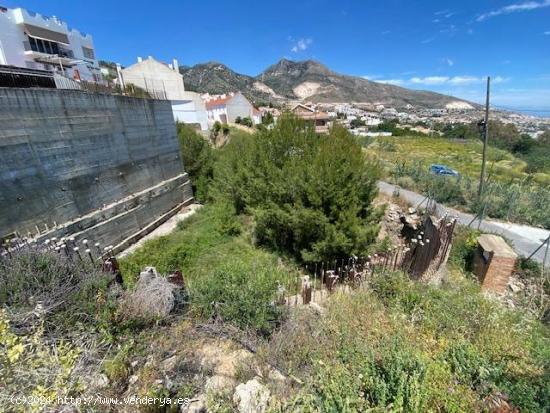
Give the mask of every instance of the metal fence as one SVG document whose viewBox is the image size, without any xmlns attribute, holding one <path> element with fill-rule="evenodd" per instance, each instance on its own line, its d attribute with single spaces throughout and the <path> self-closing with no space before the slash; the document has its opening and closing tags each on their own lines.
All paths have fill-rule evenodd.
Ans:
<svg viewBox="0 0 550 413">
<path fill-rule="evenodd" d="M 51 72 L 31 69 L 20 68 L 9 66 L 4 66 L 0 65 L 0 87 L 19 88 L 57 88 Z"/>
<path fill-rule="evenodd" d="M 166 90 L 161 90 L 149 87 L 144 88 L 128 83 L 123 88 L 113 83 L 105 82 L 91 82 L 83 80 L 78 81 L 65 76 L 57 72 L 43 70 L 29 69 L 10 66 L 4 66 L 0 65 L 0 87 L 17 88 L 40 88 L 78 90 L 91 93 L 96 93 L 162 100 L 167 100 L 167 94 Z"/>
<path fill-rule="evenodd" d="M 349 290 L 360 286 L 375 275 L 398 271 L 402 271 L 408 274 L 411 278 L 419 280 L 432 280 L 438 277 L 439 271 L 446 263 L 449 255 L 453 235 L 457 220 L 447 216 L 437 220 L 430 215 L 426 215 L 422 226 L 412 233 L 406 241 L 400 244 L 392 246 L 388 249 L 365 257 L 351 257 L 329 261 L 319 262 L 305 266 L 305 275 L 296 277 L 280 285 L 277 298 L 279 303 L 291 306 L 323 301 L 329 295 L 338 290 Z"/>
</svg>

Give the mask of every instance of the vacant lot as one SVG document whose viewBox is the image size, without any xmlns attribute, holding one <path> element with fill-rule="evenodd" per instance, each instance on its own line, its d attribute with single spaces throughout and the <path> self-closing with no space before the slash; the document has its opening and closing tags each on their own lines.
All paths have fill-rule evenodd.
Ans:
<svg viewBox="0 0 550 413">
<path fill-rule="evenodd" d="M 550 175 L 543 173 L 526 173 L 527 163 L 504 150 L 489 147 L 488 152 L 487 178 L 486 191 L 482 199 L 478 199 L 477 194 L 482 155 L 482 145 L 480 141 L 422 137 L 387 137 L 376 139 L 366 146 L 368 156 L 379 161 L 386 179 L 403 187 L 430 195 L 440 202 L 476 213 L 484 212 L 485 216 L 544 227 L 550 227 L 550 213 L 547 206 L 550 201 Z M 429 164 L 445 164 L 458 171 L 462 175 L 458 178 L 436 176 L 429 173 Z"/>
<path fill-rule="evenodd" d="M 368 153 L 379 157 L 387 171 L 391 171 L 396 163 L 401 162 L 413 163 L 417 162 L 427 166 L 433 163 L 440 163 L 445 164 L 460 172 L 461 174 L 475 179 L 479 178 L 482 156 L 482 142 L 475 140 L 457 140 L 442 138 L 418 137 L 391 137 L 387 138 L 380 138 L 373 142 L 367 149 Z M 542 173 L 530 174 L 525 172 L 527 166 L 526 162 L 515 157 L 505 150 L 489 147 L 488 152 L 488 167 L 489 179 L 505 182 L 516 181 L 531 179 L 535 182 L 544 185 L 550 184 L 550 175 Z"/>
</svg>

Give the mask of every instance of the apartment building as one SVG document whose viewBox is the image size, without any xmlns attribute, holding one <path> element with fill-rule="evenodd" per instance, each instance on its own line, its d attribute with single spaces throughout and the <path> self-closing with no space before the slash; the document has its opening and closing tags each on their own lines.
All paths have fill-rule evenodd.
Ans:
<svg viewBox="0 0 550 413">
<path fill-rule="evenodd" d="M 101 81 L 101 74 L 94 47 L 92 36 L 71 28 L 67 24 L 56 17 L 45 16 L 20 8 L 11 9 L 0 6 L 0 65 L 12 66 L 33 69 L 54 71 L 76 80 Z"/>
</svg>

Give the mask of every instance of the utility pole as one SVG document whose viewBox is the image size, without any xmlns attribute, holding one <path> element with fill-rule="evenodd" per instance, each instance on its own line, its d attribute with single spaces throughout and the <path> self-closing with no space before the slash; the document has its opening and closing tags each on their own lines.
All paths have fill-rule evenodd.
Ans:
<svg viewBox="0 0 550 413">
<path fill-rule="evenodd" d="M 486 167 L 486 157 L 488 140 L 489 120 L 489 113 L 490 91 L 490 77 L 487 77 L 486 103 L 485 111 L 483 135 L 483 143 L 482 162 L 480 179 L 478 193 L 478 198 L 480 201 L 483 194 L 485 181 Z"/>
</svg>

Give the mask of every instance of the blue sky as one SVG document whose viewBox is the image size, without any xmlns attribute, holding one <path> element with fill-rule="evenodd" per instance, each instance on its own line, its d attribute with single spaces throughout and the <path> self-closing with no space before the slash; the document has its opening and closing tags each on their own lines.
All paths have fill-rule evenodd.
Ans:
<svg viewBox="0 0 550 413">
<path fill-rule="evenodd" d="M 254 75 L 284 57 L 294 60 L 316 59 L 335 71 L 412 88 L 432 90 L 482 102 L 484 94 L 484 76 L 491 75 L 494 79 L 493 104 L 505 107 L 524 109 L 550 110 L 550 0 L 422 1 L 315 0 L 239 1 L 161 0 L 157 1 L 123 0 L 70 1 L 66 0 L 0 0 L 0 4 L 10 7 L 22 7 L 47 15 L 55 15 L 82 31 L 93 34 L 98 57 L 127 65 L 133 63 L 137 57 L 152 55 L 161 60 L 170 61 L 175 56 L 181 64 L 191 65 L 208 61 L 220 61 L 238 72 Z"/>
</svg>

